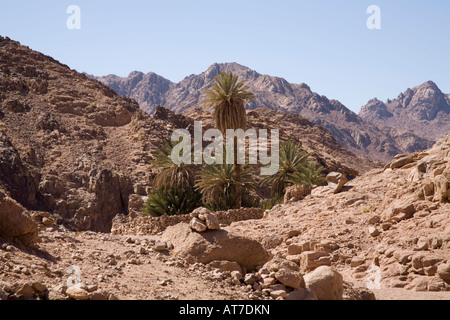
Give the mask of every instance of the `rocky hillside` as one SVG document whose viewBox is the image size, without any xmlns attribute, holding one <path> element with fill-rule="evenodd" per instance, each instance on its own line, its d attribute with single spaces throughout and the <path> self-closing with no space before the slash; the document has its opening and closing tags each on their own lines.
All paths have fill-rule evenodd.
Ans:
<svg viewBox="0 0 450 320">
<path fill-rule="evenodd" d="M 149 166 L 152 160 L 152 153 L 159 148 L 164 140 L 169 139 L 175 128 L 186 128 L 192 130 L 194 120 L 203 117 L 206 124 L 211 122 L 211 117 L 206 111 L 191 114 L 192 118 L 160 107 L 152 116 L 142 111 L 134 99 L 118 96 L 114 91 L 97 81 L 75 71 L 53 59 L 7 38 L 0 38 L 0 189 L 5 190 L 10 197 L 29 210 L 50 213 L 52 220 L 78 230 L 110 231 L 113 216 L 120 213 L 126 214 L 149 193 L 154 175 Z M 250 125 L 256 128 L 267 126 L 281 128 L 283 139 L 294 139 L 304 145 L 307 150 L 315 153 L 317 161 L 326 168 L 326 172 L 339 171 L 349 175 L 354 175 L 377 166 L 375 162 L 356 156 L 340 146 L 327 131 L 297 115 L 289 115 L 262 109 L 249 114 Z"/>
<path fill-rule="evenodd" d="M 280 140 L 292 140 L 301 144 L 303 149 L 314 155 L 316 162 L 326 168 L 325 172 L 338 171 L 342 172 L 350 176 L 355 176 L 374 168 L 382 166 L 381 162 L 375 161 L 362 156 L 357 156 L 339 144 L 332 134 L 322 127 L 315 124 L 295 113 L 288 113 L 281 111 L 275 111 L 265 107 L 247 111 L 248 128 L 261 129 L 280 129 Z M 201 121 L 206 128 L 213 128 L 213 122 L 211 112 L 203 110 L 201 107 L 193 107 L 186 110 L 183 114 L 190 119 Z"/>
<path fill-rule="evenodd" d="M 161 105 L 174 111 L 180 113 L 192 107 L 197 107 L 203 98 L 202 90 L 207 87 L 213 78 L 222 71 L 231 71 L 235 73 L 250 86 L 251 91 L 255 93 L 256 99 L 248 103 L 246 107 L 251 110 L 261 107 L 298 114 L 307 119 L 326 128 L 336 139 L 340 144 L 355 154 L 386 162 L 390 161 L 396 154 L 430 148 L 432 143 L 429 139 L 418 137 L 411 133 L 369 123 L 347 108 L 338 101 L 329 99 L 314 92 L 305 84 L 292 84 L 281 78 L 260 74 L 253 70 L 235 63 L 214 64 L 201 74 L 188 76 L 179 83 L 173 83 L 153 73 L 145 74 L 138 72 L 134 72 L 123 78 L 112 75 L 97 78 L 98 80 L 116 90 L 119 94 L 135 98 L 143 110 L 153 113 L 157 105 Z"/>
<path fill-rule="evenodd" d="M 146 195 L 151 182 L 151 174 L 148 169 L 148 164 L 151 159 L 151 152 L 160 146 L 162 139 L 171 135 L 170 122 L 155 119 L 139 109 L 138 104 L 130 98 L 120 97 L 112 90 L 93 80 L 46 56 L 7 38 L 0 38 L 0 186 L 13 198 L 28 209 L 52 213 L 55 220 L 64 222 L 79 230 L 109 231 L 112 218 L 118 213 L 127 213 L 131 195 Z"/>
<path fill-rule="evenodd" d="M 400 94 L 395 100 L 389 100 L 384 103 L 376 99 L 369 101 L 367 105 L 363 106 L 359 114 L 360 117 L 372 123 L 384 125 L 401 130 L 409 131 L 422 138 L 434 141 L 441 139 L 450 131 L 450 95 L 442 92 L 434 82 L 428 80 L 428 82 L 408 90 Z"/>
<path fill-rule="evenodd" d="M 449 177 L 450 136 L 427 151 L 398 156 L 383 169 L 373 170 L 348 182 L 337 191 L 330 185 L 309 190 L 310 194 L 285 198 L 287 202 L 270 210 L 244 209 L 213 213 L 202 207 L 185 216 L 150 218 L 119 215 L 114 219 L 112 232 L 108 234 L 89 232 L 73 232 L 58 224 L 49 224 L 42 216 L 34 215 L 35 223 L 26 222 L 23 226 L 32 225 L 33 233 L 39 231 L 39 242 L 32 250 L 0 239 L 0 299 L 23 299 L 102 300 L 128 299 L 183 300 L 362 300 L 380 299 L 417 300 L 450 300 L 450 258 Z M 0 193 L 0 207 L 16 211 L 19 206 Z"/>
</svg>

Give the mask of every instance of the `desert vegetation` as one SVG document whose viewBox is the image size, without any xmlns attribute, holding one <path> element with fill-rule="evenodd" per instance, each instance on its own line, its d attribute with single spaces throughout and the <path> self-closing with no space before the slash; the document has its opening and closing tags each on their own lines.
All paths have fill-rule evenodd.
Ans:
<svg viewBox="0 0 450 320">
<path fill-rule="evenodd" d="M 282 202 L 287 187 L 298 184 L 308 186 L 320 185 L 324 183 L 323 167 L 319 166 L 311 159 L 312 155 L 303 150 L 299 144 L 289 140 L 281 143 L 279 152 L 280 166 L 279 172 L 271 176 L 257 176 L 257 165 L 245 164 L 239 164 L 237 160 L 237 139 L 235 136 L 234 147 L 234 164 L 211 164 L 197 165 L 184 163 L 176 164 L 171 159 L 172 152 L 177 143 L 167 141 L 155 155 L 152 167 L 158 171 L 153 183 L 153 191 L 149 196 L 142 214 L 153 216 L 184 214 L 191 212 L 198 204 L 213 210 L 223 210 L 238 209 L 242 207 L 259 207 L 267 209 Z M 249 87 L 234 74 L 230 72 L 222 72 L 214 78 L 210 86 L 204 93 L 207 98 L 203 102 L 204 108 L 213 108 L 212 115 L 216 128 L 222 132 L 224 137 L 227 129 L 247 129 L 245 101 L 253 99 L 255 95 L 248 91 Z M 269 189 L 270 197 L 264 197 L 262 189 Z"/>
</svg>

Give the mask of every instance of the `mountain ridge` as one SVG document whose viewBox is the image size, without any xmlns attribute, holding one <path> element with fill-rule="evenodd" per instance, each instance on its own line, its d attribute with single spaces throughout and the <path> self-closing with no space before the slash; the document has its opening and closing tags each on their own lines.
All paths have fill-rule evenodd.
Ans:
<svg viewBox="0 0 450 320">
<path fill-rule="evenodd" d="M 282 78 L 261 74 L 256 71 L 235 62 L 231 63 L 214 63 L 205 71 L 197 75 L 193 74 L 186 77 L 178 83 L 174 83 L 162 77 L 149 73 L 132 86 L 132 80 L 136 80 L 133 72 L 131 77 L 122 77 L 108 76 L 95 78 L 104 84 L 116 90 L 119 94 L 133 97 L 140 105 L 143 110 L 151 114 L 159 104 L 177 113 L 182 113 L 189 109 L 197 107 L 203 98 L 203 90 L 221 71 L 234 72 L 240 79 L 245 81 L 255 95 L 256 99 L 247 103 L 245 108 L 252 110 L 262 107 L 266 107 L 273 110 L 291 113 L 296 113 L 313 122 L 324 127 L 333 134 L 339 143 L 357 155 L 366 156 L 378 161 L 389 162 L 396 154 L 413 152 L 417 150 L 430 148 L 434 141 L 418 136 L 406 130 L 398 130 L 369 122 L 350 110 L 337 100 L 331 99 L 312 91 L 310 87 L 304 83 L 297 84 L 291 83 Z"/>
<path fill-rule="evenodd" d="M 388 126 L 402 130 L 410 131 L 417 135 L 434 141 L 443 138 L 450 130 L 450 95 L 443 93 L 433 81 L 427 81 L 427 82 L 407 90 L 399 94 L 397 98 L 383 102 L 375 98 L 370 100 L 366 105 L 362 107 L 359 115 L 364 119 L 372 123 L 378 124 L 382 123 Z"/>
</svg>

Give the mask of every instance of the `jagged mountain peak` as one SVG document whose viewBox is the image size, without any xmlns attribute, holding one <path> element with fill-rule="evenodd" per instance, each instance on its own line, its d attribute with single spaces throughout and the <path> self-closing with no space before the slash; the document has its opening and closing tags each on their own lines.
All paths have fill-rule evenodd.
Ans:
<svg viewBox="0 0 450 320">
<path fill-rule="evenodd" d="M 372 123 L 386 125 L 400 130 L 409 131 L 424 138 L 435 140 L 442 138 L 450 129 L 450 101 L 446 95 L 441 91 L 437 84 L 432 81 L 427 81 L 417 86 L 410 88 L 399 94 L 397 98 L 393 100 L 389 100 L 385 103 L 372 100 L 362 107 L 359 115 L 366 120 Z"/>
</svg>

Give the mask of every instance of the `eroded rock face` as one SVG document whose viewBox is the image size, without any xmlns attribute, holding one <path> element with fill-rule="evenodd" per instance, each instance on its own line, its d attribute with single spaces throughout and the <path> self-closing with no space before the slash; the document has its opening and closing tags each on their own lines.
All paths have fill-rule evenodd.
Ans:
<svg viewBox="0 0 450 320">
<path fill-rule="evenodd" d="M 19 242 L 26 246 L 32 246 L 36 243 L 38 234 L 38 225 L 28 214 L 27 210 L 7 195 L 4 191 L 0 189 L 0 235 L 10 241 Z"/>
<path fill-rule="evenodd" d="M 24 205 L 28 207 L 36 206 L 37 202 L 37 188 L 36 183 L 38 176 L 37 174 L 30 172 L 23 162 L 17 150 L 7 136 L 6 133 L 0 130 L 0 185 L 10 192 L 12 196 Z"/>
<path fill-rule="evenodd" d="M 181 223 L 167 228 L 163 235 L 163 241 L 169 241 L 174 245 L 173 254 L 176 256 L 190 259 L 196 262 L 204 263 L 205 264 L 217 260 L 225 260 L 237 262 L 240 265 L 248 270 L 254 270 L 256 267 L 261 266 L 269 259 L 269 254 L 260 243 L 241 234 L 228 232 L 224 230 L 211 230 L 200 233 L 192 231 L 188 224 Z"/>
</svg>

